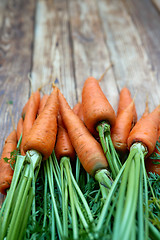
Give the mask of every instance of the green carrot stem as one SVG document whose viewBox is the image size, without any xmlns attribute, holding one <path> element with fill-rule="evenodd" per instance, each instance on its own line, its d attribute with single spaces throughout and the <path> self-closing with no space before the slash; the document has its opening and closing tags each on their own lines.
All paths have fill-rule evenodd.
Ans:
<svg viewBox="0 0 160 240">
<path fill-rule="evenodd" d="M 130 236 L 129 237 L 130 240 L 136 240 L 136 226 L 135 222 L 136 222 L 134 218 L 133 220 L 132 227 Z"/>
<path fill-rule="evenodd" d="M 133 206 L 133 202 L 136 201 L 135 196 L 135 180 L 136 182 L 135 175 L 135 161 L 133 160 L 132 159 L 131 164 L 129 171 L 128 178 L 128 182 L 126 188 L 126 193 L 124 199 L 124 205 L 122 213 L 122 217 L 121 222 L 122 222 L 121 229 L 122 232 L 125 231 L 126 225 L 127 225 L 130 218 L 130 212 Z"/>
<path fill-rule="evenodd" d="M 148 201 L 148 188 L 147 175 L 145 166 L 144 161 L 144 156 L 142 156 L 141 159 L 141 163 L 143 171 L 143 175 L 144 187 L 144 205 L 145 203 L 144 218 L 145 229 L 144 231 L 145 239 L 148 240 L 149 236 L 149 225 L 148 227 L 149 220 L 149 216 Z"/>
<path fill-rule="evenodd" d="M 82 224 L 86 230 L 87 234 L 88 232 L 88 237 L 89 239 L 93 239 L 93 237 L 91 233 L 89 231 L 89 226 L 81 209 L 78 201 L 79 200 L 75 201 L 75 205 L 79 216 L 82 223 Z M 75 199 L 79 198 L 76 196 L 76 192 L 75 194 Z"/>
<path fill-rule="evenodd" d="M 46 166 L 44 163 L 44 176 L 45 180 L 44 185 L 44 198 L 43 196 L 44 202 L 44 209 L 43 207 L 44 211 L 43 226 L 44 229 L 46 225 L 47 215 L 47 194 L 48 182 L 47 173 Z"/>
<path fill-rule="evenodd" d="M 17 149 L 19 152 L 21 142 L 22 140 L 22 133 L 17 144 Z"/>
<path fill-rule="evenodd" d="M 66 180 L 64 174 L 64 168 L 62 163 L 61 166 L 61 177 L 62 193 L 62 207 L 63 223 L 63 233 L 64 237 L 68 237 L 68 217 L 67 213 L 68 211 L 68 205 L 67 207 L 68 201 L 68 195 L 67 182 L 68 181 L 64 181 L 64 179 Z"/>
<path fill-rule="evenodd" d="M 80 168 L 81 164 L 79 159 L 77 156 L 76 163 L 76 178 L 77 184 L 79 182 L 80 170 Z"/>
<path fill-rule="evenodd" d="M 95 179 L 99 182 L 99 184 L 103 185 L 107 190 L 107 188 L 109 189 L 111 188 L 113 181 L 111 178 L 109 171 L 106 169 L 100 169 L 102 170 L 97 171 L 95 175 Z M 108 194 L 108 189 L 107 192 Z"/>
<path fill-rule="evenodd" d="M 19 232 L 21 225 L 20 221 L 19 221 L 21 217 L 22 212 L 25 207 L 24 204 L 26 204 L 26 200 L 28 192 L 31 186 L 32 179 L 30 178 L 28 179 L 25 175 L 22 185 L 21 190 L 18 197 L 16 206 L 15 207 L 14 214 L 13 214 L 9 229 L 9 231 L 7 235 L 7 240 L 18 239 Z"/>
<path fill-rule="evenodd" d="M 97 130 L 98 130 L 101 143 L 103 150 L 108 162 L 110 168 L 114 179 L 116 176 L 116 172 L 114 168 L 114 166 L 111 155 L 109 146 L 108 141 L 105 140 L 104 133 L 104 129 L 101 125 L 101 124 L 97 126 Z M 110 129 L 108 124 L 108 134 L 110 134 Z"/>
<path fill-rule="evenodd" d="M 87 222 L 81 209 L 79 205 L 78 199 L 76 202 L 75 200 L 75 205 L 79 216 L 85 229 L 88 230 L 88 226 L 89 227 Z M 76 194 L 74 198 L 77 199 L 77 198 Z"/>
<path fill-rule="evenodd" d="M 25 157 L 21 156 L 17 156 L 17 159 L 13 176 L 12 181 L 10 188 L 11 189 L 7 192 L 7 196 L 5 202 L 5 207 L 3 208 L 3 212 L 1 209 L 0 216 L 0 221 L 1 225 L 0 232 L 0 240 L 3 240 L 5 236 L 7 229 L 7 224 L 9 217 L 10 211 L 12 207 L 12 203 L 15 196 L 14 194 L 17 186 L 22 169 L 25 161 Z"/>
<path fill-rule="evenodd" d="M 52 161 L 54 164 L 58 179 L 59 179 L 59 183 L 61 180 L 61 172 L 59 164 L 56 156 L 54 151 L 53 150 L 52 155 L 53 161 Z"/>
<path fill-rule="evenodd" d="M 31 186 L 31 184 L 34 178 L 34 171 L 38 166 L 38 170 L 39 168 L 42 157 L 37 151 L 31 150 L 26 153 L 28 163 L 24 169 L 24 173 L 21 176 L 21 178 L 19 182 L 20 185 L 18 186 L 19 190 L 15 206 L 11 220 L 10 226 L 9 227 L 9 231 L 7 235 L 7 239 L 11 239 L 11 237 L 14 239 L 16 239 L 18 233 L 18 229 L 20 229 L 22 224 L 20 220 L 22 218 L 22 214 L 26 204 L 26 199 L 28 195 L 29 190 Z"/>
<path fill-rule="evenodd" d="M 110 134 L 110 126 L 109 124 L 105 122 L 101 122 L 97 127 L 97 131 L 98 130 L 101 143 L 102 147 L 108 161 L 114 180 L 119 171 L 122 166 L 122 165 L 119 159 L 118 154 L 117 154 L 112 142 Z"/>
<path fill-rule="evenodd" d="M 34 195 L 33 188 L 30 188 L 27 201 L 27 209 L 25 209 L 25 214 L 23 216 L 23 222 L 21 227 L 20 232 L 18 236 L 18 238 L 19 240 L 23 239 L 23 238 L 25 234 L 25 230 L 27 226 L 28 221 L 31 210 L 32 203 Z"/>
<path fill-rule="evenodd" d="M 114 210 L 115 207 L 118 199 L 118 195 L 116 195 L 115 198 L 113 198 L 112 204 L 109 210 L 109 212 L 106 218 L 105 223 L 106 229 L 108 227 L 110 220 L 111 222 L 111 217 L 113 216 Z"/>
<path fill-rule="evenodd" d="M 103 200 L 105 200 L 107 197 L 109 190 L 111 187 L 113 180 L 111 180 L 110 174 L 106 169 L 102 169 L 98 171 L 97 171 L 95 175 L 95 178 L 99 183 L 100 188 Z"/>
<path fill-rule="evenodd" d="M 64 164 L 65 170 L 67 175 L 67 179 L 69 188 L 70 199 L 71 207 L 72 218 L 73 232 L 73 239 L 78 239 L 78 226 L 77 215 L 75 205 L 75 201 L 74 196 L 73 187 L 71 179 L 70 171 L 68 163 L 69 159 L 68 157 L 62 157 L 61 159 L 61 163 L 59 164 Z"/>
<path fill-rule="evenodd" d="M 85 198 L 75 179 L 72 172 L 70 162 L 69 164 L 69 160 L 68 163 L 65 163 L 69 166 L 68 167 L 70 174 L 71 179 L 77 193 L 82 202 L 87 214 L 89 218 L 90 222 L 93 222 L 94 219 L 93 218 L 91 211 Z"/>
<path fill-rule="evenodd" d="M 123 224 L 123 229 L 122 227 L 121 232 L 120 239 L 125 239 L 129 238 L 131 231 L 133 222 L 135 217 L 137 205 L 139 188 L 139 183 L 140 167 L 139 154 L 138 152 L 135 156 L 135 169 L 134 173 L 136 177 L 133 179 L 135 179 L 134 194 L 134 200 L 132 202 L 132 206 L 130 210 L 130 214 L 128 219 L 127 222 L 127 228 L 125 227 L 125 223 L 121 223 Z M 137 164 L 138 162 L 138 166 Z"/>
<path fill-rule="evenodd" d="M 51 233 L 51 240 L 55 240 L 55 233 L 56 235 L 55 226 L 55 217 L 53 207 L 53 203 L 51 206 L 51 218 L 50 216 L 51 221 L 50 219 L 51 225 L 50 223 L 51 227 L 51 231 L 50 229 Z"/>
<path fill-rule="evenodd" d="M 126 166 L 123 173 L 121 182 L 119 192 L 119 196 L 117 204 L 115 218 L 114 222 L 113 239 L 118 239 L 119 237 L 120 230 L 121 226 L 119 223 L 122 221 L 123 207 L 125 196 L 127 185 L 127 181 L 131 165 L 133 160 L 132 161 L 132 156 L 129 156 L 127 161 L 126 162 Z"/>
<path fill-rule="evenodd" d="M 61 237 L 62 235 L 62 226 L 58 211 L 58 210 L 55 199 L 54 188 L 52 180 L 53 182 L 53 173 L 50 172 L 49 164 L 49 160 L 52 161 L 51 157 L 50 156 L 48 161 L 47 159 L 45 163 L 46 163 L 46 165 L 47 173 L 49 185 L 51 196 L 52 201 L 54 209 L 54 214 L 56 219 L 57 225 L 58 230 L 60 234 Z"/>
<path fill-rule="evenodd" d="M 36 196 L 35 189 L 35 183 L 36 181 L 34 175 L 32 175 L 32 186 L 34 195 L 32 205 L 32 215 L 33 223 L 32 223 L 35 228 L 36 222 L 36 205 L 35 194 Z M 36 240 L 36 236 L 33 236 L 33 240 Z M 33 174 L 34 172 L 34 170 L 32 169 Z"/>
<path fill-rule="evenodd" d="M 159 240 L 160 238 L 160 233 L 156 227 L 150 222 L 149 223 L 149 235 L 152 240 Z"/>
<path fill-rule="evenodd" d="M 143 240 L 144 238 L 144 228 L 143 213 L 143 182 L 142 167 L 140 170 L 140 175 L 139 190 L 138 208 L 137 212 L 138 218 L 138 240 Z"/>
<path fill-rule="evenodd" d="M 95 229 L 95 233 L 98 233 L 101 229 L 103 225 L 107 215 L 108 211 L 110 207 L 110 205 L 112 198 L 118 187 L 118 184 L 121 178 L 123 172 L 125 168 L 126 163 L 124 163 L 124 164 L 120 170 L 116 178 L 113 183 L 111 188 L 106 199 L 103 207 L 99 218 L 98 221 L 97 225 Z"/>
<path fill-rule="evenodd" d="M 49 161 L 49 162 L 53 172 L 57 185 L 59 189 L 61 195 L 61 190 L 62 192 L 61 187 L 61 171 L 59 176 L 59 167 L 57 165 L 57 157 L 56 159 L 55 154 L 52 162 L 52 158 L 50 156 Z"/>
<path fill-rule="evenodd" d="M 117 174 L 119 170 L 122 166 L 122 164 L 116 151 L 113 144 L 110 133 L 108 136 L 109 145 L 111 150 L 111 154 L 114 160 L 115 165 L 117 170 Z"/>
</svg>

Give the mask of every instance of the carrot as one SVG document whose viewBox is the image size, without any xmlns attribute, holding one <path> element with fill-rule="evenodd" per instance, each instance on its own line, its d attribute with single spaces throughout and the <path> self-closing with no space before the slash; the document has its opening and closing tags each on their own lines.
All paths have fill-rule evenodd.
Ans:
<svg viewBox="0 0 160 240">
<path fill-rule="evenodd" d="M 65 126 L 68 132 L 69 137 L 76 152 L 84 168 L 90 175 L 94 176 L 97 170 L 101 169 L 109 167 L 108 166 L 108 164 L 104 155 L 101 147 L 98 142 L 94 139 L 77 115 L 75 114 L 74 113 L 68 104 L 61 92 L 59 91 L 58 97 L 59 99 L 59 106 L 61 115 Z"/>
<path fill-rule="evenodd" d="M 74 113 L 79 116 L 80 119 L 84 122 L 83 112 L 82 103 L 79 102 L 74 106 L 73 111 Z"/>
<path fill-rule="evenodd" d="M 40 95 L 39 91 L 36 91 L 36 92 L 32 94 L 30 98 L 27 106 L 28 106 L 26 111 L 25 118 L 23 124 L 23 135 L 21 145 L 21 154 L 23 155 L 25 154 L 23 150 L 24 144 L 26 140 L 25 140 L 28 134 L 32 127 L 35 120 L 36 119 L 39 106 L 40 100 Z"/>
<path fill-rule="evenodd" d="M 24 106 L 22 110 L 21 116 L 23 119 L 24 120 L 25 119 L 25 115 L 28 107 L 29 101 L 31 99 L 29 99 Z"/>
<path fill-rule="evenodd" d="M 114 126 L 116 120 L 116 116 L 114 111 L 99 85 L 99 81 L 92 77 L 89 77 L 85 82 L 83 87 L 82 94 L 82 103 L 84 122 L 87 127 L 92 134 L 96 137 L 98 137 L 98 133 L 99 135 L 102 147 L 108 161 L 112 174 L 113 178 L 115 178 L 119 171 L 122 165 L 116 152 L 112 142 L 111 137 L 110 128 Z"/>
<path fill-rule="evenodd" d="M 55 88 L 50 95 L 48 99 L 44 109 L 37 118 L 25 139 L 23 147 L 24 152 L 33 149 L 39 152 L 43 155 L 43 159 L 46 160 L 51 154 L 53 150 L 55 144 L 57 131 L 57 123 L 58 103 L 57 92 L 57 88 Z"/>
<path fill-rule="evenodd" d="M 147 158 L 145 162 L 146 166 L 146 169 L 148 173 L 150 172 L 160 175 L 160 147 L 159 149 L 160 143 L 160 129 L 159 127 L 157 142 L 158 142 L 158 146 L 154 149 L 154 153 L 153 157 L 152 155 L 148 158 Z"/>
<path fill-rule="evenodd" d="M 117 115 L 115 124 L 111 130 L 111 136 L 113 144 L 116 150 L 123 153 L 127 151 L 127 140 L 132 127 L 132 123 L 134 118 L 134 102 L 132 101 L 129 105 L 129 106 L 124 109 Z"/>
<path fill-rule="evenodd" d="M 114 200 L 115 196 L 114 195 L 116 189 L 117 189 L 118 199 L 116 203 L 114 215 L 113 230 L 113 235 L 112 239 L 117 240 L 130 239 L 130 236 L 136 236 L 137 231 L 142 234 L 140 238 L 149 239 L 149 226 L 148 193 L 148 185 L 149 185 L 144 162 L 145 157 L 153 152 L 157 138 L 159 124 L 160 114 L 160 104 L 152 113 L 148 113 L 147 115 L 142 117 L 135 125 L 131 131 L 129 135 L 127 142 L 128 147 L 130 151 L 129 155 L 119 173 L 110 191 L 109 197 L 103 207 L 102 212 L 97 224 L 96 231 L 100 230 L 105 219 L 109 211 L 110 207 L 110 202 Z M 136 216 L 136 210 L 138 214 Z M 135 224 L 133 229 L 133 223 Z"/>
<path fill-rule="evenodd" d="M 91 213 L 91 211 L 86 200 L 73 175 L 70 160 L 75 160 L 75 151 L 73 147 L 68 134 L 63 123 L 61 115 L 59 113 L 58 118 L 58 131 L 56 144 L 55 149 L 55 153 L 57 157 L 60 162 L 61 177 L 62 195 L 62 202 L 63 220 L 64 236 L 68 238 L 68 216 L 66 215 L 68 207 L 66 204 L 66 201 L 70 201 L 72 222 L 73 228 L 73 239 L 78 239 L 78 235 L 79 235 L 77 215 L 78 214 L 81 220 L 83 225 L 88 232 L 89 225 L 87 223 L 89 219 L 92 224 L 93 220 L 93 217 Z M 68 198 L 66 199 L 65 189 L 67 183 L 69 190 L 69 200 Z M 77 201 L 79 206 L 78 208 L 77 206 Z M 86 214 L 83 214 L 85 210 Z M 70 109 L 72 112 L 74 114 L 72 110 Z M 76 115 L 75 116 L 78 118 Z M 87 213 L 87 218 L 86 216 Z"/>
<path fill-rule="evenodd" d="M 143 117 L 147 116 L 149 113 L 148 98 L 146 102 L 145 110 L 142 116 Z"/>
<path fill-rule="evenodd" d="M 73 112 L 77 115 L 78 115 L 79 107 L 80 109 L 81 103 L 79 102 L 76 104 L 75 105 L 73 108 Z"/>
<path fill-rule="evenodd" d="M 79 109 L 78 114 L 79 118 L 84 122 L 83 109 L 83 107 L 81 103 Z"/>
<path fill-rule="evenodd" d="M 23 118 L 21 117 L 18 122 L 17 127 L 17 140 L 19 141 L 21 135 L 23 131 Z"/>
<path fill-rule="evenodd" d="M 6 204 L 3 209 L 3 211 L 0 215 L 0 223 L 2 223 L 0 230 L 0 240 L 6 236 L 7 239 L 19 239 L 19 233 L 21 232 L 22 238 L 26 227 L 29 215 L 28 214 L 24 224 L 22 220 L 25 212 L 30 212 L 31 203 L 36 200 L 34 199 L 35 193 L 35 184 L 42 160 L 42 155 L 46 159 L 49 157 L 53 150 L 56 138 L 57 128 L 57 118 L 58 106 L 57 89 L 55 88 L 49 97 L 44 109 L 40 114 L 34 123 L 26 136 L 24 143 L 24 152 L 26 152 L 25 156 L 18 155 L 16 160 L 15 169 L 10 189 Z M 28 111 L 32 105 L 35 110 L 36 107 L 36 111 L 34 111 L 34 116 L 36 116 L 38 108 L 39 102 L 35 101 L 35 97 L 31 97 L 27 110 L 24 122 L 28 119 Z M 35 201 L 32 208 L 33 218 L 33 222 L 36 222 Z M 16 203 L 13 209 L 12 203 Z M 34 119 L 32 115 L 30 119 Z M 35 108 L 35 102 L 37 103 Z"/>
<path fill-rule="evenodd" d="M 82 94 L 82 101 L 83 113 L 84 121 L 87 127 L 92 134 L 97 135 L 96 127 L 101 121 L 105 121 L 109 123 L 112 127 L 115 123 L 115 119 L 116 119 L 115 113 L 112 107 L 108 101 L 106 97 L 102 91 L 99 84 L 99 81 L 92 77 L 89 77 L 85 82 L 83 87 Z"/>
<path fill-rule="evenodd" d="M 42 112 L 48 99 L 49 95 L 45 94 L 44 96 L 43 94 L 42 100 L 41 98 L 38 111 L 38 115 Z"/>
<path fill-rule="evenodd" d="M 0 161 L 0 192 L 5 195 L 7 190 L 10 186 L 12 180 L 13 172 L 12 167 L 11 169 L 10 163 L 5 161 L 4 158 L 6 158 L 10 159 L 11 155 L 11 154 L 15 149 L 16 151 L 17 143 L 17 137 L 16 130 L 13 130 L 6 139 L 5 142 L 3 149 L 3 150 Z"/>
<path fill-rule="evenodd" d="M 132 101 L 131 93 L 130 92 L 128 88 L 126 87 L 125 87 L 121 89 L 119 98 L 119 102 L 118 106 L 117 115 L 119 115 L 119 113 L 129 106 Z M 133 113 L 133 126 L 137 121 L 137 115 L 135 106 L 134 104 Z"/>
<path fill-rule="evenodd" d="M 67 132 L 62 121 L 61 115 L 59 113 L 58 118 L 58 130 L 56 142 L 55 149 L 55 153 L 58 160 L 59 160 L 63 157 L 68 157 L 72 160 L 76 159 L 75 158 L 75 152 L 70 140 Z"/>
<path fill-rule="evenodd" d="M 147 156 L 148 156 L 154 151 L 157 139 L 158 133 L 159 124 L 160 120 L 160 105 L 156 107 L 154 111 L 143 117 L 139 120 L 131 131 L 129 135 L 127 143 L 129 148 L 136 142 L 141 142 L 146 146 L 147 150 Z"/>
<path fill-rule="evenodd" d="M 129 135 L 127 143 L 130 150 L 129 156 L 128 156 L 123 174 L 122 175 L 122 179 L 119 190 L 119 197 L 117 203 L 114 224 L 113 236 L 113 240 L 120 239 L 129 239 L 129 237 L 133 232 L 132 226 L 133 222 L 136 222 L 136 209 L 138 212 L 138 220 L 135 229 L 142 234 L 145 239 L 148 239 L 149 226 L 148 224 L 149 220 L 148 205 L 148 180 L 147 176 L 144 162 L 144 158 L 150 155 L 154 150 L 156 143 L 158 132 L 159 125 L 160 121 L 160 104 L 154 111 L 142 117 L 135 125 L 131 131 Z M 121 219 L 121 224 L 119 223 L 119 219 Z M 127 229 L 125 228 L 127 223 Z M 137 232 L 134 230 L 134 234 Z M 145 205 L 145 210 L 143 209 Z"/>
</svg>

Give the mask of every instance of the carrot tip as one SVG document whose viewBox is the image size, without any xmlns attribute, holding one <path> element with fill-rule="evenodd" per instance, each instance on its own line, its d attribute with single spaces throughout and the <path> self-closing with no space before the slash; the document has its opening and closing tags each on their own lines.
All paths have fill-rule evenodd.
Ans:
<svg viewBox="0 0 160 240">
<path fill-rule="evenodd" d="M 98 81 L 99 82 L 103 79 L 105 75 L 112 66 L 113 68 L 113 63 L 111 62 L 109 66 L 108 65 L 104 72 L 101 76 Z"/>
</svg>

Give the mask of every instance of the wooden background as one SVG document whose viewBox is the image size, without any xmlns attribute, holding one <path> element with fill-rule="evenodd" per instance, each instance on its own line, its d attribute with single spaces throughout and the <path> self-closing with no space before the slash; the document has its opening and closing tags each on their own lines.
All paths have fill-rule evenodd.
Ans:
<svg viewBox="0 0 160 240">
<path fill-rule="evenodd" d="M 42 87 L 42 93 L 50 93 L 52 88 L 51 85 L 54 80 L 59 87 L 72 107 L 81 97 L 81 91 L 85 79 L 91 75 L 98 79 L 109 65 L 113 64 L 101 83 L 102 88 L 108 99 L 116 111 L 119 93 L 122 87 L 127 86 L 130 90 L 133 96 L 136 94 L 135 102 L 139 118 L 142 114 L 145 107 L 145 102 L 148 96 L 150 112 L 160 103 L 160 13 L 158 9 L 159 0 L 90 0 L 24 0 L 0 0 L 0 132 L 0 152 L 1 154 L 5 139 L 17 124 L 19 118 L 23 107 L 32 92 L 38 88 Z M 0 195 L 0 206 L 3 201 L 2 195 Z"/>
</svg>

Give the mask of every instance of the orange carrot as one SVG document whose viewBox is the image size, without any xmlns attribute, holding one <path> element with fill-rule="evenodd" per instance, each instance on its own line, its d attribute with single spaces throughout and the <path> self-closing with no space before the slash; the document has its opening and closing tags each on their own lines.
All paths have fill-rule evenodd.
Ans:
<svg viewBox="0 0 160 240">
<path fill-rule="evenodd" d="M 83 112 L 82 103 L 79 102 L 74 106 L 73 111 L 74 113 L 79 116 L 80 119 L 84 122 Z"/>
<path fill-rule="evenodd" d="M 147 116 L 149 113 L 149 111 L 148 100 L 146 102 L 145 110 L 142 116 L 143 117 Z"/>
<path fill-rule="evenodd" d="M 65 126 L 68 132 L 69 137 L 74 148 L 84 168 L 90 175 L 94 176 L 97 170 L 107 168 L 108 164 L 105 157 L 102 149 L 100 145 L 94 138 L 87 129 L 83 123 L 79 118 L 73 111 L 68 104 L 66 100 L 60 91 L 59 92 L 58 96 L 59 98 L 59 102 L 60 112 Z"/>
<path fill-rule="evenodd" d="M 58 130 L 56 142 L 55 149 L 55 153 L 58 160 L 59 160 L 63 157 L 68 157 L 72 160 L 76 159 L 75 158 L 75 151 L 72 145 L 67 132 L 62 121 L 61 115 L 59 113 L 58 118 Z"/>
<path fill-rule="evenodd" d="M 19 141 L 21 135 L 23 131 L 23 118 L 21 117 L 18 122 L 17 127 L 17 140 Z"/>
<path fill-rule="evenodd" d="M 78 115 L 79 107 L 80 109 L 81 103 L 79 102 L 76 104 L 75 105 L 73 108 L 73 112 L 77 115 Z"/>
<path fill-rule="evenodd" d="M 10 186 L 12 180 L 13 172 L 12 167 L 11 169 L 10 163 L 5 161 L 4 158 L 6 158 L 10 159 L 11 155 L 11 151 L 12 153 L 15 149 L 16 151 L 17 143 L 17 137 L 16 130 L 15 130 L 11 132 L 5 141 L 5 143 L 3 149 L 2 155 L 0 161 L 0 192 L 5 195 L 6 195 L 6 191 Z"/>
<path fill-rule="evenodd" d="M 45 94 L 44 96 L 43 94 L 42 100 L 41 98 L 38 111 L 38 115 L 42 112 L 48 99 L 49 95 Z"/>
<path fill-rule="evenodd" d="M 160 121 L 160 105 L 156 107 L 153 112 L 149 113 L 148 115 L 141 118 L 136 124 L 131 131 L 129 135 L 127 143 L 129 148 L 136 142 L 142 142 L 147 148 L 148 153 L 147 156 L 149 156 L 154 150 L 156 143 L 158 134 L 158 130 Z"/>
<path fill-rule="evenodd" d="M 79 118 L 84 122 L 83 109 L 83 107 L 81 103 L 79 109 L 78 114 Z"/>
<path fill-rule="evenodd" d="M 146 165 L 146 169 L 148 173 L 150 172 L 160 175 L 160 152 L 158 148 L 156 147 L 154 151 L 154 153 L 158 154 L 159 156 L 159 160 L 157 157 L 157 160 L 154 156 L 154 159 L 150 158 L 150 157 L 146 159 L 145 163 Z M 160 127 L 159 129 L 158 136 L 157 140 L 160 145 L 160 138 L 159 140 L 160 136 Z"/>
<path fill-rule="evenodd" d="M 40 95 L 39 91 L 36 91 L 36 92 L 32 94 L 29 100 L 28 105 L 26 112 L 25 117 L 23 124 L 23 135 L 21 145 L 21 154 L 24 155 L 25 155 L 24 150 L 23 152 L 23 147 L 25 142 L 26 137 L 31 129 L 35 120 L 37 116 L 40 100 Z"/>
<path fill-rule="evenodd" d="M 129 105 L 132 101 L 131 93 L 130 92 L 128 88 L 126 87 L 125 87 L 121 89 L 119 98 L 119 102 L 118 106 L 117 115 L 127 107 L 129 106 Z M 137 115 L 135 106 L 134 104 L 133 114 L 134 112 L 133 125 L 137 122 Z"/>
<path fill-rule="evenodd" d="M 87 127 L 92 134 L 97 135 L 97 133 L 96 128 L 99 122 L 104 121 L 108 122 L 112 127 L 115 123 L 116 116 L 114 111 L 100 87 L 99 83 L 100 82 L 95 79 L 96 78 L 90 77 L 85 81 L 82 92 L 82 101 L 83 113 L 84 121 Z"/>
<path fill-rule="evenodd" d="M 29 99 L 24 106 L 22 110 L 21 117 L 22 115 L 23 121 L 25 119 L 25 115 L 28 107 L 29 101 L 31 99 Z"/>
<path fill-rule="evenodd" d="M 32 149 L 36 150 L 42 154 L 44 160 L 46 160 L 51 154 L 54 148 L 55 143 L 56 139 L 57 129 L 57 121 L 58 105 L 57 88 L 55 88 L 50 95 L 45 105 L 44 109 L 39 116 L 38 116 L 28 134 L 25 139 L 23 150 L 25 152 Z"/>
<path fill-rule="evenodd" d="M 99 136 L 102 147 L 109 164 L 112 173 L 112 177 L 115 178 L 119 171 L 122 165 L 118 156 L 115 149 L 111 139 L 111 135 L 110 128 L 114 126 L 116 120 L 116 116 L 114 111 L 99 85 L 99 81 L 92 77 L 89 77 L 85 82 L 83 87 L 82 94 L 82 103 L 84 122 L 87 127 L 91 133 L 92 134 L 96 137 L 98 137 Z"/>
<path fill-rule="evenodd" d="M 127 150 L 127 140 L 132 127 L 132 124 L 134 116 L 134 102 L 132 101 L 127 108 L 126 108 L 120 112 L 117 116 L 115 124 L 111 130 L 111 136 L 113 144 L 116 150 L 117 150 L 120 152 L 126 152 Z"/>
</svg>

